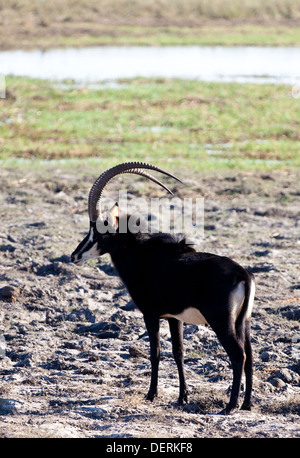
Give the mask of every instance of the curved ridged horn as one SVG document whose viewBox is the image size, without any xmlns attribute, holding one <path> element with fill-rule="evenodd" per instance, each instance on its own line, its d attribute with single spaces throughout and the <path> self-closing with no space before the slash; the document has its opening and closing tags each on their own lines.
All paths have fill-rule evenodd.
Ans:
<svg viewBox="0 0 300 458">
<path fill-rule="evenodd" d="M 104 172 L 97 178 L 92 187 L 89 194 L 88 204 L 88 208 L 89 216 L 91 222 L 96 222 L 98 217 L 102 218 L 101 217 L 101 199 L 103 192 L 109 181 L 117 175 L 125 173 L 131 173 L 140 175 L 149 179 L 157 184 L 161 186 L 166 190 L 173 195 L 172 191 L 166 186 L 157 179 L 142 169 L 148 169 L 160 172 L 182 183 L 182 181 L 175 176 L 157 167 L 150 164 L 139 162 L 129 162 L 127 163 L 123 163 L 109 169 Z"/>
</svg>

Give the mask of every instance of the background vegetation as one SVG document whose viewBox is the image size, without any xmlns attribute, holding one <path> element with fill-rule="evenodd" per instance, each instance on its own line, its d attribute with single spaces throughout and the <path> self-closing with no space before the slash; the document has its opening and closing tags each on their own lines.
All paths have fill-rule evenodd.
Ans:
<svg viewBox="0 0 300 458">
<path fill-rule="evenodd" d="M 300 132 L 300 101 L 292 97 L 289 87 L 274 85 L 211 83 L 191 81 L 160 79 L 137 79 L 120 82 L 116 89 L 99 84 L 99 88 L 92 89 L 77 87 L 70 83 L 61 84 L 21 78 L 8 78 L 9 96 L 2 103 L 0 118 L 0 157 L 4 159 L 10 157 L 19 157 L 49 159 L 99 157 L 107 159 L 116 157 L 120 160 L 134 159 L 152 161 L 162 161 L 193 168 L 212 167 L 272 168 L 293 167 L 299 165 Z"/>
<path fill-rule="evenodd" d="M 265 21 L 300 20 L 300 0 L 243 0 L 160 0 L 133 0 L 129 2 L 125 0 L 71 0 L 54 0 L 50 1 L 36 0 L 1 0 L 0 4 L 2 21 L 12 17 L 17 11 L 20 23 L 25 21 L 27 16 L 36 16 L 45 26 L 53 21 L 76 22 L 94 22 L 133 25 L 138 22 L 150 25 L 164 24 L 182 25 L 186 24 L 197 25 L 202 21 L 219 19 L 245 21 Z"/>
<path fill-rule="evenodd" d="M 300 43 L 300 0 L 248 0 L 242 1 L 232 0 L 134 0 L 129 2 L 125 0 L 54 0 L 50 1 L 36 0 L 0 0 L 0 48 L 7 49 L 25 47 L 38 47 L 105 44 L 162 44 L 263 44 L 276 45 L 287 44 L 292 45 Z"/>
<path fill-rule="evenodd" d="M 113 89 L 102 84 L 97 88 L 81 88 L 68 81 L 62 85 L 51 82 L 7 77 L 7 99 L 0 99 L 0 157 L 4 162 L 13 158 L 60 159 L 101 158 L 106 161 L 125 160 L 132 158 L 167 162 L 193 168 L 238 168 L 280 169 L 299 165 L 300 100 L 292 96 L 292 88 L 287 86 L 214 83 L 158 79 L 122 81 Z M 130 2 L 123 0 L 54 0 L 50 2 L 39 0 L 0 0 L 0 45 L 1 49 L 62 46 L 107 45 L 130 45 L 219 44 L 296 45 L 300 43 L 300 0 L 248 0 L 241 2 L 236 0 L 135 0 Z"/>
</svg>

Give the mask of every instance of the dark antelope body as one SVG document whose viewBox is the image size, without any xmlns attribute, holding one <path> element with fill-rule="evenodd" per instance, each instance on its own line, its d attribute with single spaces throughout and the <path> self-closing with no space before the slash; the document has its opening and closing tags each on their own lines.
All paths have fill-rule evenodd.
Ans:
<svg viewBox="0 0 300 458">
<path fill-rule="evenodd" d="M 214 330 L 230 359 L 233 371 L 233 383 L 229 402 L 222 413 L 230 413 L 237 405 L 243 371 L 245 372 L 246 382 L 245 398 L 241 408 L 250 410 L 252 385 L 252 355 L 250 339 L 250 321 L 255 291 L 254 277 L 251 273 L 229 258 L 207 253 L 198 252 L 182 238 L 163 233 L 118 233 L 119 218 L 118 205 L 114 206 L 110 213 L 110 224 L 114 224 L 114 232 L 99 233 L 97 229 L 97 219 L 104 220 L 101 211 L 101 199 L 104 188 L 113 177 L 121 173 L 136 173 L 152 180 L 169 191 L 162 183 L 148 173 L 144 169 L 152 169 L 176 178 L 168 173 L 152 165 L 141 163 L 125 163 L 108 170 L 98 178 L 91 189 L 89 199 L 90 232 L 71 255 L 72 262 L 82 264 L 86 259 L 108 253 L 135 303 L 143 314 L 150 341 L 152 373 L 147 399 L 153 400 L 157 393 L 158 371 L 160 352 L 159 321 L 163 318 L 168 320 L 172 339 L 173 353 L 178 369 L 180 383 L 179 404 L 187 403 L 187 389 L 185 380 L 183 358 L 183 322 L 194 324 L 208 324 Z"/>
</svg>

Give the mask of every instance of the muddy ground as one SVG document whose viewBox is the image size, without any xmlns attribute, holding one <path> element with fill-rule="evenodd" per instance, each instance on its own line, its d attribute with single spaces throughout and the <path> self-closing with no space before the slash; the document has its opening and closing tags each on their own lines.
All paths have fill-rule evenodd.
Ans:
<svg viewBox="0 0 300 458">
<path fill-rule="evenodd" d="M 166 181 L 180 196 L 205 196 L 205 228 L 203 240 L 197 239 L 200 249 L 230 256 L 256 273 L 257 289 L 252 325 L 252 339 L 254 354 L 254 406 L 251 412 L 236 411 L 230 416 L 217 415 L 227 401 L 231 382 L 231 371 L 227 357 L 210 328 L 185 324 L 185 365 L 190 394 L 188 404 L 181 407 L 177 406 L 178 386 L 177 370 L 171 354 L 171 346 L 167 323 L 162 320 L 162 360 L 160 365 L 159 396 L 152 404 L 144 399 L 150 380 L 149 344 L 142 317 L 128 295 L 107 257 L 80 267 L 69 264 L 69 256 L 88 228 L 87 197 L 89 188 L 99 171 L 83 167 L 79 169 L 46 165 L 37 169 L 2 168 L 0 172 L 0 295 L 0 343 L 1 347 L 0 437 L 144 437 L 159 438 L 218 437 L 299 437 L 300 372 L 299 353 L 300 330 L 299 277 L 299 177 L 291 172 L 257 174 L 225 172 L 221 174 L 188 177 L 181 174 L 188 184 L 187 188 Z M 111 196 L 122 183 L 132 196 L 161 196 L 161 190 L 140 180 L 135 181 L 130 177 L 112 184 L 106 196 Z"/>
</svg>

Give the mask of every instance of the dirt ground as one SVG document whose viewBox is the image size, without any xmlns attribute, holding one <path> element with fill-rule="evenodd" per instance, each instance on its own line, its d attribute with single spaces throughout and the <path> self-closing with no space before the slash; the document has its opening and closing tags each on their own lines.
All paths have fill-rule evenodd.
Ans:
<svg viewBox="0 0 300 458">
<path fill-rule="evenodd" d="M 153 438 L 224 437 L 299 437 L 300 372 L 299 357 L 300 330 L 299 277 L 299 176 L 292 172 L 270 172 L 264 174 L 224 172 L 219 174 L 188 177 L 181 173 L 188 186 L 184 187 L 165 180 L 179 196 L 205 196 L 205 223 L 204 240 L 196 240 L 201 250 L 229 256 L 251 270 L 256 275 L 257 289 L 252 324 L 252 340 L 254 355 L 254 406 L 251 412 L 236 411 L 230 416 L 217 415 L 227 401 L 231 382 L 231 371 L 228 358 L 209 327 L 185 325 L 185 365 L 190 394 L 188 404 L 181 407 L 177 406 L 178 380 L 176 367 L 172 358 L 170 338 L 166 320 L 161 322 L 161 340 L 162 360 L 160 366 L 159 395 L 152 404 L 144 399 L 150 379 L 149 343 L 142 316 L 132 302 L 107 257 L 80 267 L 69 264 L 69 256 L 88 228 L 87 203 L 88 190 L 99 172 L 87 167 L 45 166 L 38 168 L 2 168 L 0 172 L 0 370 L 1 376 L 0 399 L 0 437 L 144 437 Z M 162 192 L 156 187 L 131 178 L 113 183 L 106 194 L 110 197 L 119 186 L 125 186 L 132 196 L 158 196 Z"/>
</svg>

